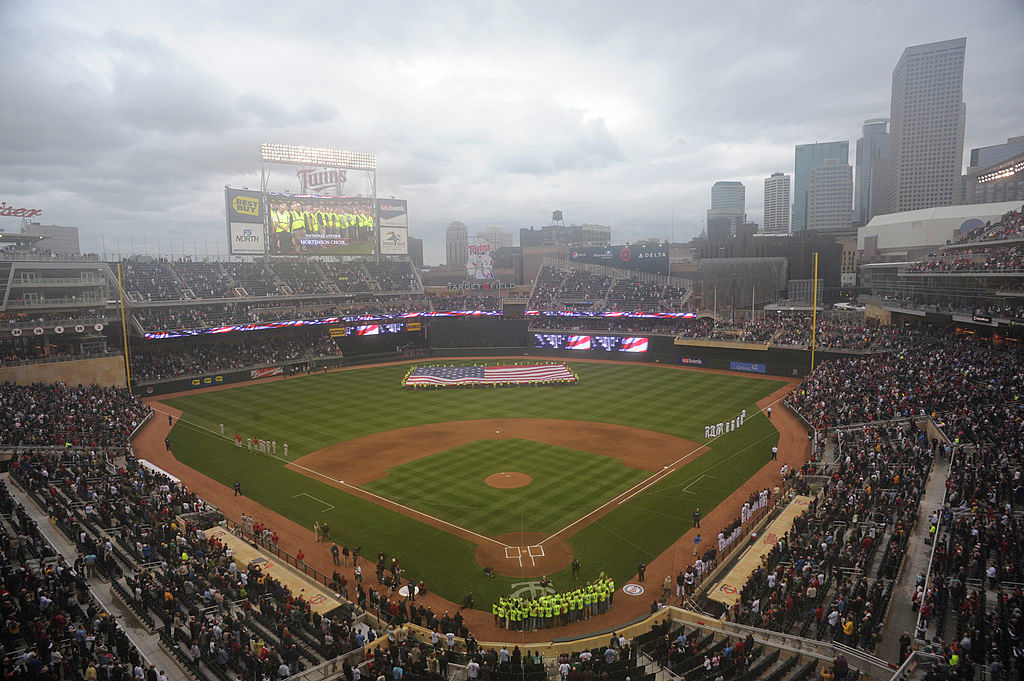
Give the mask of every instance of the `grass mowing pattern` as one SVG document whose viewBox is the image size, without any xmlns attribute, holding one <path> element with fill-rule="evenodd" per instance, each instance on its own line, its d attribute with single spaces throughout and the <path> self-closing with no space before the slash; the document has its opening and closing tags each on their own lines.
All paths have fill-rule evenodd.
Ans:
<svg viewBox="0 0 1024 681">
<path fill-rule="evenodd" d="M 627 466 L 617 459 L 521 439 L 482 440 L 457 447 L 390 469 L 387 476 L 363 485 L 365 489 L 428 514 L 489 537 L 522 530 L 552 533 L 648 477 L 651 473 Z M 488 486 L 484 481 L 491 474 L 510 471 L 525 473 L 534 480 L 528 485 L 513 489 L 500 489 Z"/>
<path fill-rule="evenodd" d="M 395 428 L 429 423 L 492 418 L 557 418 L 605 422 L 655 430 L 703 443 L 704 425 L 734 417 L 745 408 L 749 416 L 743 427 L 716 440 L 706 453 L 570 538 L 588 580 L 604 569 L 619 582 L 633 573 L 639 560 L 651 560 L 688 528 L 694 507 L 710 511 L 770 458 L 770 448 L 779 435 L 763 416 L 754 416 L 757 400 L 783 385 L 781 381 L 656 367 L 569 362 L 582 381 L 576 386 L 435 391 L 402 391 L 399 386 L 408 365 L 384 366 L 291 379 L 175 398 L 167 403 L 186 412 L 170 434 L 175 457 L 229 487 L 238 479 L 245 495 L 309 528 L 314 521 L 328 521 L 338 542 L 362 546 L 364 555 L 372 556 L 381 550 L 400 557 L 411 575 L 426 581 L 431 589 L 459 603 L 466 591 L 472 591 L 481 605 L 508 591 L 515 578 L 486 579 L 474 559 L 475 545 L 284 467 L 284 462 L 236 448 L 230 438 L 234 432 L 277 440 L 279 446 L 288 441 L 291 459 L 337 442 Z M 700 479 L 688 495 L 681 489 L 706 471 L 717 477 Z M 325 513 L 324 506 L 298 493 L 305 493 L 337 507 Z M 569 582 L 567 571 L 552 576 L 557 586 Z M 588 494 L 589 476 L 577 476 L 579 486 Z M 220 422 L 225 424 L 226 439 L 219 436 Z M 566 517 L 560 527 L 583 513 Z"/>
</svg>

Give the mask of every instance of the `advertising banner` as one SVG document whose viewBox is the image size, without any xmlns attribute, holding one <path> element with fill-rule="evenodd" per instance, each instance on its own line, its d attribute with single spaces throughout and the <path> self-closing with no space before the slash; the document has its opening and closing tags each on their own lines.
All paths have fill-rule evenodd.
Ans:
<svg viewBox="0 0 1024 681">
<path fill-rule="evenodd" d="M 270 238 L 269 253 L 276 254 L 343 255 L 370 255 L 375 253 L 374 206 L 373 199 L 360 197 L 325 197 L 270 194 L 267 199 L 270 222 Z"/>
<path fill-rule="evenodd" d="M 381 225 L 381 249 L 380 251 L 382 255 L 405 255 L 408 253 L 407 228 L 401 227 L 389 227 Z"/>
<path fill-rule="evenodd" d="M 229 226 L 229 243 L 231 255 L 262 255 L 267 251 L 264 237 L 264 230 L 262 225 L 253 223 L 239 223 L 231 222 Z"/>
<path fill-rule="evenodd" d="M 583 247 L 573 249 L 570 253 L 571 258 L 576 261 L 644 272 L 666 274 L 668 270 L 669 260 L 669 253 L 668 246 L 664 244 L 634 244 L 629 245 L 602 247 Z"/>
<path fill-rule="evenodd" d="M 264 236 L 264 228 L 265 206 L 262 193 L 258 191 L 226 188 L 225 193 L 226 218 L 229 232 L 228 237 L 229 252 L 233 255 L 263 255 L 266 251 L 266 244 Z"/>
<path fill-rule="evenodd" d="M 264 224 L 264 206 L 262 193 L 257 191 L 225 188 L 227 218 L 229 223 L 253 223 Z"/>
<path fill-rule="evenodd" d="M 730 361 L 730 370 L 753 373 L 766 373 L 766 364 L 760 363 L 740 362 Z"/>
<path fill-rule="evenodd" d="M 680 357 L 680 363 L 685 366 L 689 366 L 702 367 L 706 366 L 706 361 L 702 358 Z"/>
<path fill-rule="evenodd" d="M 489 242 L 483 241 L 476 241 L 468 244 L 467 249 L 467 278 L 472 280 L 489 279 L 493 279 L 493 261 L 491 255 L 493 247 Z"/>
<path fill-rule="evenodd" d="M 279 366 L 275 367 L 268 367 L 251 370 L 251 378 L 256 379 L 274 376 L 283 375 L 283 368 Z"/>
<path fill-rule="evenodd" d="M 378 199 L 378 219 L 381 227 L 397 227 L 401 228 L 408 227 L 407 204 L 407 200 L 397 199 Z"/>
</svg>

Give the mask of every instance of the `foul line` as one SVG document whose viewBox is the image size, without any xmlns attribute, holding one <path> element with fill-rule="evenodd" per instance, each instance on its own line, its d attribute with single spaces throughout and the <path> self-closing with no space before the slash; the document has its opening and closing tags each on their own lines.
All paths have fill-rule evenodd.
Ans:
<svg viewBox="0 0 1024 681">
<path fill-rule="evenodd" d="M 292 500 L 301 496 L 305 496 L 316 501 L 320 503 L 326 507 L 322 512 L 326 512 L 329 510 L 333 510 L 335 506 L 324 501 L 314 496 L 304 492 L 300 492 L 292 497 Z"/>
<path fill-rule="evenodd" d="M 368 496 L 392 506 L 398 507 L 411 514 L 425 518 L 445 526 L 504 547 L 510 546 L 492 538 L 480 534 L 423 512 L 341 480 L 332 477 L 315 470 L 299 464 L 291 459 L 286 459 L 276 455 L 253 450 L 253 454 L 273 458 L 297 468 L 330 481 L 341 487 L 348 488 L 358 493 L 354 496 Z M 199 431 L 204 432 L 233 443 L 235 439 L 226 435 L 222 436 L 216 432 L 179 417 L 175 422 Z"/>
<path fill-rule="evenodd" d="M 602 511 L 613 504 L 617 506 L 631 499 L 674 472 L 676 466 L 726 434 L 717 435 L 688 453 L 682 456 L 648 478 L 629 489 L 549 536 L 538 544 L 540 546 L 577 525 L 588 518 Z M 785 395 L 767 405 L 767 409 L 782 401 Z M 765 409 L 759 409 L 757 413 L 764 413 Z"/>
</svg>

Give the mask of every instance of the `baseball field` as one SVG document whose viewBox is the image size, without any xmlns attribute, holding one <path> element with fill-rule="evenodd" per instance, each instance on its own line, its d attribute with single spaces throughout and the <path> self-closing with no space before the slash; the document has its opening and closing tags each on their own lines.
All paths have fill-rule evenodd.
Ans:
<svg viewBox="0 0 1024 681">
<path fill-rule="evenodd" d="M 691 527 L 694 508 L 709 512 L 767 462 L 779 434 L 755 404 L 786 382 L 741 375 L 646 365 L 569 361 L 581 381 L 571 386 L 402 391 L 400 383 L 410 364 L 378 366 L 249 385 L 161 400 L 183 413 L 169 435 L 175 458 L 230 488 L 237 480 L 246 497 L 310 529 L 314 522 L 329 522 L 333 540 L 360 550 L 372 562 L 380 551 L 398 557 L 409 578 L 426 581 L 429 589 L 457 603 L 471 590 L 479 608 L 544 573 L 557 584 L 569 584 L 572 558 L 583 563 L 582 578 L 595 578 L 601 569 L 621 583 L 635 572 L 639 561 L 652 561 Z M 253 452 L 235 445 L 234 434 L 276 441 L 276 455 Z M 708 439 L 704 428 L 746 413 L 741 427 Z M 485 577 L 483 567 L 491 567 L 496 577 Z"/>
</svg>

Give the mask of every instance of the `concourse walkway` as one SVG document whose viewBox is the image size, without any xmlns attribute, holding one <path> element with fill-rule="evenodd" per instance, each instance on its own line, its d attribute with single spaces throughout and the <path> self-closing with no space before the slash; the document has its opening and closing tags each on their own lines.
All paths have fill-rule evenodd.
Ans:
<svg viewBox="0 0 1024 681">
<path fill-rule="evenodd" d="M 915 579 L 918 572 L 927 573 L 933 547 L 925 543 L 929 533 L 928 519 L 931 513 L 942 508 L 945 497 L 945 485 L 951 463 L 941 447 L 933 461 L 923 496 L 919 505 L 917 521 L 909 541 L 902 571 L 895 586 L 877 652 L 878 656 L 892 663 L 899 664 L 899 639 L 905 630 L 914 636 L 918 613 L 911 609 L 911 599 L 915 590 Z"/>
</svg>

